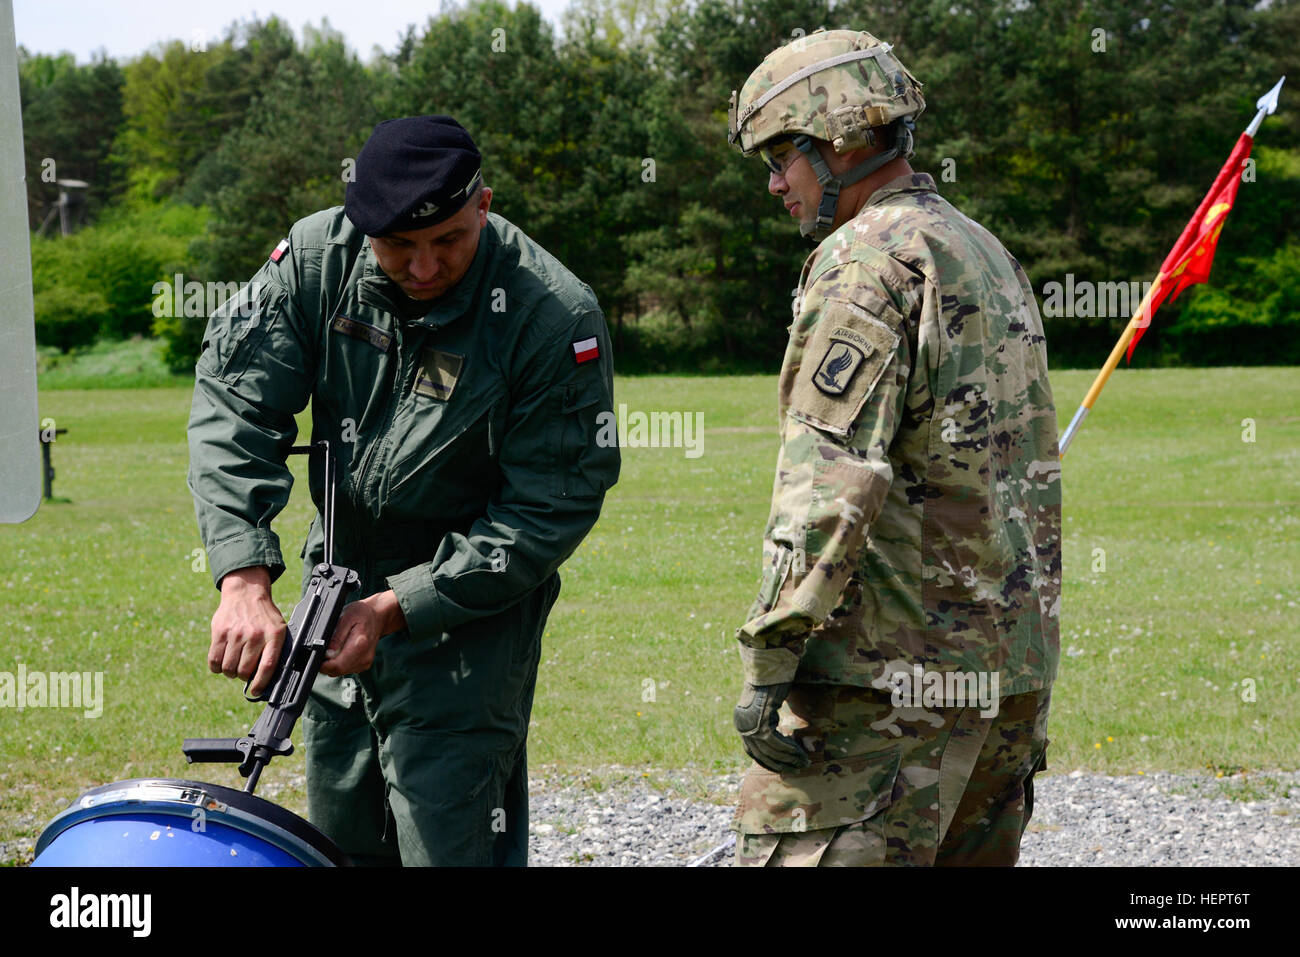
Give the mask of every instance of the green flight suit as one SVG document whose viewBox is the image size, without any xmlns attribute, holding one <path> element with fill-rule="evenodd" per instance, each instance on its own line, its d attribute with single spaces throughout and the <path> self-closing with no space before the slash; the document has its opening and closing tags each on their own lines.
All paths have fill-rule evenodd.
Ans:
<svg viewBox="0 0 1300 957">
<path fill-rule="evenodd" d="M 592 291 L 511 223 L 491 213 L 466 276 L 439 299 L 416 303 L 382 272 L 366 240 L 337 207 L 302 219 L 245 290 L 210 317 L 198 365 L 191 418 L 189 483 L 215 583 L 232 570 L 262 564 L 277 579 L 285 567 L 271 522 L 288 499 L 292 478 L 283 460 L 297 437 L 293 416 L 312 401 L 313 441 L 328 440 L 339 464 L 333 561 L 355 569 L 362 579 L 356 599 L 392 588 L 408 626 L 379 640 L 372 669 L 356 677 L 318 679 L 304 717 L 310 819 L 358 861 L 416 864 L 526 863 L 527 843 L 526 737 L 544 621 L 559 591 L 558 568 L 590 530 L 619 471 L 619 448 L 598 442 L 597 415 L 612 411 L 612 362 L 606 325 Z M 303 549 L 305 579 L 324 553 L 319 513 Z M 323 501 L 323 469 L 313 455 L 309 485 L 319 511 Z"/>
</svg>

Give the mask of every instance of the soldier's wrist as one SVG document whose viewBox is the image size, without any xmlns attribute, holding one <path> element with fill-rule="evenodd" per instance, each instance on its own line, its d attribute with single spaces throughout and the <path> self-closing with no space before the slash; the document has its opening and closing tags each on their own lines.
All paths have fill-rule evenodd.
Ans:
<svg viewBox="0 0 1300 957">
<path fill-rule="evenodd" d="M 406 620 L 400 604 L 394 591 L 392 589 L 364 598 L 363 602 L 369 605 L 380 619 L 381 635 L 388 635 L 406 628 Z"/>
<path fill-rule="evenodd" d="M 741 644 L 741 658 L 745 682 L 755 686 L 775 685 L 792 682 L 798 669 L 800 658 L 795 652 L 786 647 L 756 648 Z"/>
<path fill-rule="evenodd" d="M 269 569 L 265 566 L 251 566 L 230 571 L 221 579 L 220 588 L 223 595 L 246 592 L 257 592 L 270 593 L 271 587 L 271 579 Z"/>
</svg>

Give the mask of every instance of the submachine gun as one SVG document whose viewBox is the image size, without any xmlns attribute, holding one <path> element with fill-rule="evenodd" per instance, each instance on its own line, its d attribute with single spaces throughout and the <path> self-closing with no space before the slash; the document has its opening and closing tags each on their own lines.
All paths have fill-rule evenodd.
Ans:
<svg viewBox="0 0 1300 957">
<path fill-rule="evenodd" d="M 235 762 L 247 782 L 243 792 L 252 794 L 262 770 L 274 756 L 286 756 L 294 751 L 290 735 L 302 712 L 349 594 L 359 587 L 359 577 L 354 570 L 332 563 L 335 480 L 335 461 L 325 440 L 308 445 L 291 447 L 290 454 L 323 453 L 325 466 L 324 523 L 324 561 L 314 568 L 306 592 L 293 611 L 276 669 L 266 689 L 256 697 L 245 696 L 248 701 L 266 701 L 265 709 L 247 734 L 238 739 L 186 738 L 181 748 L 188 762 Z"/>
</svg>

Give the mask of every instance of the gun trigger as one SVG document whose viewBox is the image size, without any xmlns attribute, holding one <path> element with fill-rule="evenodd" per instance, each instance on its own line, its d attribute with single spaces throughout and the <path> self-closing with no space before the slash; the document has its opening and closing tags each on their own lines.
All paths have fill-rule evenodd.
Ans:
<svg viewBox="0 0 1300 957">
<path fill-rule="evenodd" d="M 252 678 L 249 678 L 246 682 L 243 692 L 246 701 L 253 703 L 267 700 L 267 695 L 265 691 L 256 697 L 250 697 L 248 691 L 251 684 Z"/>
</svg>

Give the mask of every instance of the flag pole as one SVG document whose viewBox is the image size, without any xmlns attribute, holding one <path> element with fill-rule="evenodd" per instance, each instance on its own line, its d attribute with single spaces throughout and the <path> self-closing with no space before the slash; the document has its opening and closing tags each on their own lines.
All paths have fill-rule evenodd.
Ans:
<svg viewBox="0 0 1300 957">
<path fill-rule="evenodd" d="M 1149 303 L 1159 291 L 1164 274 L 1160 272 L 1144 296 L 1074 416 L 1061 437 L 1059 444 L 1059 457 L 1063 458 L 1083 422 L 1137 330 L 1150 324 Z M 1246 136 L 1253 138 L 1265 116 L 1275 112 L 1281 87 L 1285 81 L 1284 75 L 1272 89 L 1257 101 L 1257 113 L 1245 131 Z"/>
<path fill-rule="evenodd" d="M 1159 274 L 1142 299 L 1101 370 L 1094 380 L 1082 403 L 1069 424 L 1059 443 L 1059 456 L 1063 458 L 1072 440 L 1127 348 L 1148 309 L 1152 297 L 1158 292 L 1161 278 Z"/>
</svg>

